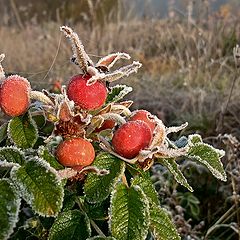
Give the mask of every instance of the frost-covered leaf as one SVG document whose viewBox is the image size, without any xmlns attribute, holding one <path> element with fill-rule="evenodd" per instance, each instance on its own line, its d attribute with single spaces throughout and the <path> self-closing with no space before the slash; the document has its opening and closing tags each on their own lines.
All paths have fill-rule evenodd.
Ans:
<svg viewBox="0 0 240 240">
<path fill-rule="evenodd" d="M 137 175 L 137 176 L 133 178 L 132 182 L 132 186 L 137 185 L 141 188 L 148 199 L 149 203 L 152 203 L 159 204 L 158 194 L 155 189 L 151 180 L 151 179 L 148 172 L 145 173 L 141 175 Z"/>
<path fill-rule="evenodd" d="M 37 115 L 32 117 L 38 128 L 40 128 L 44 127 L 46 123 L 46 119 L 44 115 Z"/>
<path fill-rule="evenodd" d="M 63 206 L 61 211 L 67 211 L 73 209 L 74 206 L 76 202 L 76 193 L 68 191 L 67 189 L 63 189 L 65 190 L 64 193 L 64 197 Z"/>
<path fill-rule="evenodd" d="M 20 165 L 23 165 L 25 162 L 25 158 L 23 154 L 20 150 L 15 147 L 3 147 L 1 148 L 0 149 L 0 161 L 5 161 L 9 163 L 16 163 Z"/>
<path fill-rule="evenodd" d="M 148 233 L 149 223 L 149 204 L 147 198 L 139 186 L 132 186 L 128 189 L 124 184 L 120 183 L 116 187 L 111 197 L 110 216 L 111 216 L 109 222 L 112 235 L 114 237 L 118 240 L 145 240 Z"/>
<path fill-rule="evenodd" d="M 56 216 L 61 209 L 63 200 L 63 189 L 62 184 L 60 180 L 57 175 L 57 172 L 48 164 L 43 160 L 39 158 L 35 157 L 28 161 L 27 161 L 25 165 L 20 167 L 14 167 L 11 172 L 11 177 L 18 188 L 22 196 L 27 203 L 29 203 L 34 211 L 43 216 Z"/>
<path fill-rule="evenodd" d="M 124 85 L 114 85 L 116 86 L 112 87 L 111 91 L 108 95 L 106 103 L 116 102 L 122 99 L 123 98 L 129 93 L 133 90 L 132 87 L 131 87 Z"/>
<path fill-rule="evenodd" d="M 198 134 L 191 134 L 193 135 L 189 135 L 188 138 L 188 143 L 189 145 L 193 145 L 198 143 L 202 143 L 202 137 Z"/>
<path fill-rule="evenodd" d="M 58 170 L 63 169 L 65 168 L 57 161 L 57 160 L 54 155 L 52 155 L 46 147 L 41 146 L 38 151 L 38 153 L 39 157 L 47 161 L 50 165 L 52 167 Z"/>
<path fill-rule="evenodd" d="M 18 214 L 20 206 L 20 199 L 16 191 L 11 185 L 11 184 L 10 180 L 6 179 L 1 179 L 0 182 L 0 239 L 3 240 L 8 238 L 11 233 L 12 233 L 18 219 Z"/>
<path fill-rule="evenodd" d="M 106 237 L 100 236 L 96 236 L 94 237 L 89 238 L 86 240 L 117 240 L 113 237 Z"/>
<path fill-rule="evenodd" d="M 215 177 L 223 181 L 227 181 L 227 177 L 225 172 L 221 161 L 220 158 L 224 156 L 225 152 L 222 150 L 216 149 L 209 145 L 205 143 L 203 143 L 199 142 L 195 144 L 190 146 L 187 156 L 191 159 L 193 159 L 207 167 Z"/>
<path fill-rule="evenodd" d="M 160 206 L 153 204 L 150 209 L 150 228 L 156 240 L 179 240 L 181 239 L 177 232 L 177 231 L 175 227 L 165 210 L 160 207 Z"/>
<path fill-rule="evenodd" d="M 17 147 L 23 148 L 25 149 L 33 147 L 36 142 L 38 138 L 38 132 L 37 127 L 34 121 L 29 113 L 27 113 L 23 116 L 17 117 L 12 118 L 9 123 L 8 128 L 8 134 L 10 138 L 14 143 Z"/>
<path fill-rule="evenodd" d="M 87 215 L 82 213 L 78 210 L 70 210 L 59 214 L 59 215 L 56 219 L 51 228 L 49 233 L 49 237 L 48 240 L 84 240 L 91 236 L 91 232 L 90 221 L 87 216 Z"/>
<path fill-rule="evenodd" d="M 96 158 L 93 164 L 91 165 L 96 167 L 99 169 L 105 169 L 109 171 L 109 174 L 103 175 L 104 176 L 99 176 L 93 173 L 89 173 L 85 182 L 84 187 L 84 191 L 86 196 L 86 200 L 91 203 L 94 203 L 101 202 L 107 198 L 110 194 L 114 186 L 119 178 L 122 174 L 124 170 L 124 166 L 125 166 L 124 162 L 119 159 L 116 157 L 108 153 L 100 153 Z"/>
<path fill-rule="evenodd" d="M 8 123 L 5 123 L 1 125 L 0 130 L 0 143 L 6 139 L 7 137 L 7 131 Z"/>
<path fill-rule="evenodd" d="M 193 192 L 193 191 L 192 187 L 188 184 L 187 180 L 183 174 L 180 170 L 178 165 L 175 160 L 176 159 L 170 158 L 166 159 L 159 159 L 158 162 L 159 162 L 163 165 L 173 174 L 174 178 L 177 182 L 185 187 L 190 191 Z"/>
<path fill-rule="evenodd" d="M 107 199 L 102 202 L 97 204 L 91 204 L 86 201 L 84 201 L 84 206 L 86 210 L 87 215 L 92 219 L 97 220 L 106 220 L 108 217 L 109 199 Z"/>
</svg>

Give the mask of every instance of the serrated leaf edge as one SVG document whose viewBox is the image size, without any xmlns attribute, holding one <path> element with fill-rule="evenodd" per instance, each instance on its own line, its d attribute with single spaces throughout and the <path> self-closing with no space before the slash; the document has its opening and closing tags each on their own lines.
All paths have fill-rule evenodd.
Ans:
<svg viewBox="0 0 240 240">
<path fill-rule="evenodd" d="M 176 177 L 175 174 L 173 174 L 171 170 L 168 169 L 171 167 L 171 164 L 167 164 L 170 162 L 166 159 L 161 159 L 161 161 L 165 164 L 163 164 L 173 176 L 176 182 L 177 182 L 181 185 L 185 187 L 191 192 L 193 192 L 194 191 L 192 187 L 189 184 L 187 180 L 181 171 L 180 172 L 179 166 L 176 162 L 175 160 L 175 162 L 177 166 L 178 171 L 179 169 L 179 174 L 180 174 L 183 180 L 183 182 L 179 181 Z M 176 171 L 174 170 L 173 170 L 174 172 Z"/>
<path fill-rule="evenodd" d="M 145 231 L 144 235 L 147 235 L 149 229 L 150 223 L 150 210 L 149 212 L 150 205 L 148 199 L 146 195 L 143 191 L 140 186 L 136 185 L 130 187 L 133 187 L 136 191 L 140 191 L 143 196 L 144 196 L 144 201 L 145 199 L 144 203 L 146 203 L 146 209 L 145 220 L 147 217 L 147 221 L 146 223 L 148 226 L 149 227 L 145 229 Z M 111 233 L 111 224 L 112 208 L 112 203 L 115 193 L 116 195 L 117 189 L 115 188 L 112 192 L 110 198 L 110 206 L 108 210 L 109 214 L 109 218 L 108 223 L 109 230 Z"/>
<path fill-rule="evenodd" d="M 109 94 L 111 94 L 114 89 L 119 88 L 123 88 L 119 93 L 118 95 L 114 96 L 112 100 L 108 102 L 116 102 L 121 99 L 129 93 L 133 91 L 133 88 L 129 86 L 122 84 L 124 85 L 118 84 L 113 87 L 112 88 Z"/>
<path fill-rule="evenodd" d="M 206 161 L 201 158 L 201 157 L 193 155 L 187 155 L 188 158 L 197 160 L 200 163 L 205 165 L 217 179 L 219 179 L 223 181 L 227 181 L 227 176 L 225 170 L 223 175 L 222 173 L 221 173 L 215 169 Z M 210 145 L 206 143 L 200 142 L 202 143 L 197 143 L 193 145 L 196 146 L 202 145 L 207 146 L 217 153 L 219 157 L 219 163 L 223 170 L 224 170 L 222 162 L 220 161 L 220 157 L 221 158 L 225 155 L 225 151 L 223 150 L 217 149 Z"/>
<path fill-rule="evenodd" d="M 167 216 L 174 226 L 177 234 L 178 239 L 180 240 L 181 238 L 178 232 L 177 231 L 176 227 L 171 218 L 169 215 L 168 211 L 166 209 L 156 205 L 155 203 L 154 206 L 156 208 L 158 208 L 164 212 Z M 154 236 L 158 237 L 157 234 L 154 234 L 154 229 L 156 229 L 152 227 L 151 222 L 151 216 L 150 219 L 150 224 L 149 228 L 150 228 Z M 156 239 L 158 239 L 157 237 Z"/>
<path fill-rule="evenodd" d="M 203 143 L 201 135 L 197 134 L 192 134 L 188 136 L 188 146 L 190 147 L 195 145 L 197 143 L 192 142 L 192 139 L 196 137 L 197 137 L 201 140 L 200 141 L 199 143 Z"/>
<path fill-rule="evenodd" d="M 147 198 L 149 202 L 149 206 L 150 205 L 153 203 L 154 203 L 151 199 L 151 198 L 147 196 L 147 195 L 143 190 L 138 184 L 134 184 L 134 180 L 136 180 L 136 178 L 132 178 L 131 181 L 131 186 L 139 186 L 143 192 L 144 194 Z M 157 197 L 158 195 L 158 193 L 155 188 L 153 184 L 152 185 L 153 190 L 156 195 Z M 146 177 L 139 175 L 136 177 L 140 177 L 144 179 Z M 159 205 L 160 203 L 159 198 L 158 200 Z M 148 180 L 151 181 L 151 179 Z M 150 200 L 152 201 L 149 201 Z"/>
<path fill-rule="evenodd" d="M 16 194 L 17 198 L 18 196 L 19 198 L 16 199 L 17 213 L 18 213 L 19 213 L 21 202 L 21 198 L 19 196 L 19 194 L 15 186 L 11 181 L 11 180 L 7 178 L 4 178 L 0 179 L 1 180 L 7 180 L 5 181 L 9 182 L 10 186 L 15 194 Z M 16 216 L 16 218 L 12 219 L 13 224 L 12 225 L 7 234 L 3 240 L 7 240 L 12 233 L 13 233 L 14 229 L 15 228 L 19 218 L 18 214 Z"/>
<path fill-rule="evenodd" d="M 35 157 L 31 159 L 31 161 L 34 160 L 41 164 L 41 166 L 45 167 L 47 168 L 49 172 L 53 173 L 56 177 L 56 180 L 59 181 L 59 185 L 62 185 L 61 179 L 58 174 L 56 170 L 50 166 L 50 164 L 42 159 L 38 157 Z M 57 213 L 54 215 L 43 214 L 43 213 L 35 209 L 36 208 L 32 205 L 32 201 L 28 199 L 24 199 L 32 208 L 35 212 L 42 216 L 47 217 L 52 216 L 50 217 L 55 217 L 59 214 Z M 23 166 L 15 166 L 11 169 L 10 176 L 13 181 L 14 181 L 18 180 L 13 177 L 13 176 L 16 171 L 21 167 L 25 167 Z M 62 199 L 61 204 L 59 208 L 60 209 L 62 209 L 63 203 L 64 194 L 64 190 L 63 187 L 61 193 Z M 33 197 L 31 193 L 27 193 L 30 195 L 31 195 L 31 199 L 33 199 Z M 19 191 L 20 196 L 22 196 L 23 198 L 21 191 Z M 18 186 L 18 190 L 21 190 L 19 184 Z M 25 192 L 25 189 L 24 190 Z"/>
<path fill-rule="evenodd" d="M 32 117 L 29 111 L 28 113 L 28 117 L 31 123 L 34 127 L 36 131 L 36 136 L 34 140 L 34 144 L 31 144 L 34 146 L 37 141 L 38 137 L 39 137 L 38 128 L 36 123 Z M 11 132 L 10 128 L 11 122 L 12 122 L 14 118 L 12 118 L 9 122 L 7 128 L 7 136 L 11 143 L 15 145 L 14 146 L 18 147 L 17 146 L 17 143 L 16 145 L 12 138 L 11 135 L 10 130 Z M 21 117 L 20 115 L 19 117 Z"/>
<path fill-rule="evenodd" d="M 8 149 L 11 150 L 12 150 L 20 154 L 25 161 L 26 159 L 24 153 L 21 149 L 15 146 L 5 146 L 0 148 L 0 153 L 2 149 L 3 150 L 7 149 L 8 151 Z M 7 163 L 7 160 L 6 161 Z"/>
<path fill-rule="evenodd" d="M 110 194 L 107 196 L 111 195 L 112 190 L 114 189 L 124 173 L 126 168 L 126 164 L 121 160 L 120 159 L 118 160 L 122 162 L 120 164 L 124 165 L 121 168 L 121 170 L 118 176 L 113 179 L 113 183 L 111 188 L 110 190 Z M 90 199 L 86 198 L 88 203 L 93 204 L 95 204 L 99 202 L 88 200 Z M 85 188 L 83 188 L 84 195 L 86 195 L 85 192 Z M 106 154 L 104 153 L 100 153 L 98 156 L 102 154 Z M 103 201 L 107 199 L 106 197 L 105 199 L 101 200 Z M 114 155 L 113 157 L 115 157 Z"/>
</svg>

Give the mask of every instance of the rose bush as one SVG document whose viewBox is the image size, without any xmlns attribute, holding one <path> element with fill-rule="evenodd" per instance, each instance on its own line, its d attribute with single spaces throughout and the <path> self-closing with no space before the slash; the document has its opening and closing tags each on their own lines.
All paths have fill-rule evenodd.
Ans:
<svg viewBox="0 0 240 240">
<path fill-rule="evenodd" d="M 162 164 L 172 173 L 176 181 L 186 187 L 189 191 L 193 191 L 187 180 L 179 169 L 177 160 L 182 157 L 205 165 L 216 178 L 226 182 L 226 176 L 220 158 L 224 155 L 224 151 L 215 148 L 203 142 L 200 135 L 194 134 L 187 137 L 182 136 L 176 141 L 170 140 L 167 134 L 184 130 L 188 123 L 175 127 L 166 127 L 160 119 L 144 110 L 131 112 L 130 107 L 134 102 L 122 100 L 133 88 L 123 85 L 110 86 L 112 82 L 135 72 L 142 66 L 138 61 L 112 71 L 114 64 L 120 59 L 130 60 L 130 56 L 125 53 L 117 53 L 111 54 L 99 60 L 96 64 L 90 59 L 77 35 L 71 28 L 64 26 L 60 29 L 72 43 L 73 55 L 72 62 L 79 66 L 79 73 L 69 81 L 67 88 L 63 86 L 60 93 L 50 93 L 46 90 L 38 91 L 33 91 L 27 81 L 17 76 L 5 77 L 2 65 L 0 74 L 1 78 L 0 103 L 2 110 L 12 118 L 0 127 L 0 224 L 1 228 L 0 239 L 65 239 L 152 239 L 181 239 L 168 213 L 160 206 L 159 199 L 150 178 L 149 168 L 154 164 Z M 108 127 L 104 126 L 107 122 L 112 124 Z M 1 63 L 5 55 L 1 55 Z"/>
</svg>

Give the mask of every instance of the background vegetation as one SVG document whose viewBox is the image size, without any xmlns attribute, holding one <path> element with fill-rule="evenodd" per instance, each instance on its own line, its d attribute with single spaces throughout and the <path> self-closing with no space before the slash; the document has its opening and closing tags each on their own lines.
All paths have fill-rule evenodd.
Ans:
<svg viewBox="0 0 240 240">
<path fill-rule="evenodd" d="M 135 102 L 134 108 L 144 108 L 156 114 L 164 121 L 167 126 L 188 121 L 190 125 L 186 133 L 191 133 L 197 131 L 205 136 L 205 141 L 225 149 L 227 154 L 223 161 L 228 175 L 228 182 L 224 184 L 213 179 L 207 171 L 199 166 L 197 171 L 190 165 L 183 164 L 184 171 L 195 191 L 191 193 L 187 192 L 176 184 L 167 173 L 165 169 L 155 166 L 152 171 L 152 179 L 158 189 L 161 202 L 173 215 L 179 231 L 184 239 L 222 239 L 240 239 L 240 214 L 239 205 L 240 183 L 240 94 L 239 70 L 235 66 L 232 52 L 233 48 L 240 41 L 240 30 L 238 1 L 228 1 L 216 8 L 211 1 L 182 1 L 182 6 L 176 5 L 174 0 L 170 1 L 165 12 L 164 18 L 154 17 L 143 9 L 154 9 L 150 1 L 141 6 L 139 1 L 132 1 L 131 5 L 127 1 L 107 0 L 97 1 L 63 0 L 36 1 L 24 0 L 0 0 L 0 51 L 6 54 L 4 65 L 7 73 L 18 73 L 28 78 L 36 88 L 40 87 L 53 88 L 59 82 L 63 84 L 79 69 L 68 62 L 71 54 L 68 44 L 62 36 L 59 30 L 60 25 L 66 24 L 74 28 L 79 34 L 88 53 L 96 60 L 110 52 L 122 51 L 126 52 L 144 64 L 138 74 L 123 82 L 135 88 L 131 96 Z M 213 1 L 214 5 L 219 1 Z"/>
</svg>

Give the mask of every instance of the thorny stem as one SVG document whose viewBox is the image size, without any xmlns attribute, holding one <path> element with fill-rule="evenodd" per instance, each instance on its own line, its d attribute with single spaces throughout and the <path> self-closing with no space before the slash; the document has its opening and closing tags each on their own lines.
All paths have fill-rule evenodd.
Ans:
<svg viewBox="0 0 240 240">
<path fill-rule="evenodd" d="M 103 237 L 107 237 L 106 236 L 97 225 L 91 218 L 90 221 L 90 222 L 92 226 L 99 235 Z M 86 213 L 85 210 L 85 209 L 80 199 L 79 198 L 78 196 L 76 199 L 76 201 L 79 207 L 82 212 Z"/>
<path fill-rule="evenodd" d="M 103 237 L 107 237 L 106 236 L 97 225 L 91 218 L 90 221 L 90 222 L 93 227 L 98 234 Z"/>
</svg>

